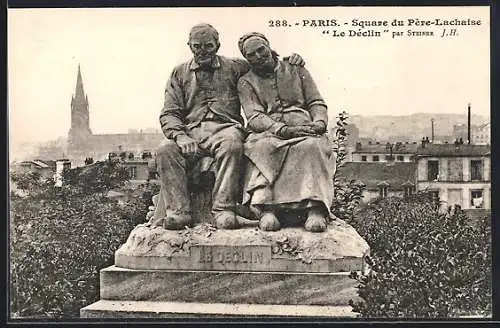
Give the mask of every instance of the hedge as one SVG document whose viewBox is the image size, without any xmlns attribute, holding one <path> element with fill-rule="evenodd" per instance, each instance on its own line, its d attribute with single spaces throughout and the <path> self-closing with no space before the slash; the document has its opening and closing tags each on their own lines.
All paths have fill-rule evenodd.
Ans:
<svg viewBox="0 0 500 328">
<path fill-rule="evenodd" d="M 365 239 L 371 247 L 372 272 L 364 276 L 353 276 L 360 281 L 359 292 L 362 302 L 352 303 L 354 310 L 364 317 L 446 318 L 472 314 L 491 315 L 492 299 L 491 241 L 490 218 L 486 218 L 474 223 L 460 210 L 455 213 L 440 213 L 437 204 L 426 194 L 419 194 L 407 199 L 391 198 L 380 200 L 360 211 L 350 222 Z"/>
<path fill-rule="evenodd" d="M 11 193 L 11 221 L 10 304 L 12 317 L 71 318 L 79 317 L 79 309 L 99 300 L 99 270 L 113 264 L 114 253 L 124 242 L 135 225 L 145 219 L 151 192 L 157 186 L 146 184 L 139 186 L 133 192 L 133 200 L 124 206 L 105 196 L 110 188 L 124 187 L 127 178 L 123 173 L 124 169 L 115 163 L 100 162 L 85 170 L 79 169 L 66 172 L 70 183 L 60 188 L 54 186 L 53 181 L 44 179 L 32 173 L 12 174 L 11 179 L 24 191 L 23 196 Z M 88 180 L 103 172 L 113 172 L 112 179 L 95 179 L 94 183 L 84 184 L 81 180 Z"/>
</svg>

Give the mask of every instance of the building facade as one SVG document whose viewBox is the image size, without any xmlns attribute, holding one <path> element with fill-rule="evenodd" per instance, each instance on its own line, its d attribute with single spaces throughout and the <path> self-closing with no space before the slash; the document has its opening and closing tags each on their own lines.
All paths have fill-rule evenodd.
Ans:
<svg viewBox="0 0 500 328">
<path fill-rule="evenodd" d="M 358 142 L 352 152 L 351 158 L 351 162 L 412 162 L 418 146 L 416 142 L 411 143 L 409 142 L 384 143 L 376 142 L 369 142 L 365 144 Z"/>
<path fill-rule="evenodd" d="M 463 209 L 491 209 L 491 172 L 490 147 L 485 145 L 462 144 L 458 145 L 450 144 L 428 144 L 424 147 L 419 149 L 416 157 L 417 169 L 417 191 L 427 190 L 435 193 L 435 197 L 440 199 L 446 205 L 451 206 L 458 205 Z"/>
<path fill-rule="evenodd" d="M 477 128 L 472 135 L 472 140 L 473 144 L 484 145 L 490 145 L 491 143 L 491 127 L 490 123 L 486 123 L 477 127 Z"/>
<path fill-rule="evenodd" d="M 479 125 L 471 125 L 470 130 L 471 128 L 471 143 L 481 145 L 487 145 L 491 144 L 491 127 L 490 123 L 487 123 Z M 467 142 L 468 134 L 468 126 L 465 124 L 453 125 L 453 135 L 454 139 L 461 139 L 465 142 Z"/>
<path fill-rule="evenodd" d="M 121 164 L 128 172 L 130 181 L 140 183 L 156 179 L 157 177 L 155 161 L 153 153 L 149 151 L 144 151 L 141 153 L 135 153 L 132 151 L 122 151 L 118 152 L 112 152 L 108 153 L 108 160 L 118 160 Z"/>
<path fill-rule="evenodd" d="M 346 162 L 339 170 L 337 174 L 337 178 L 346 181 L 358 181 L 365 185 L 365 189 L 363 193 L 362 203 L 366 203 L 379 198 L 394 197 L 404 197 L 414 194 L 416 190 L 416 174 L 417 168 L 416 163 L 408 162 Z"/>
</svg>

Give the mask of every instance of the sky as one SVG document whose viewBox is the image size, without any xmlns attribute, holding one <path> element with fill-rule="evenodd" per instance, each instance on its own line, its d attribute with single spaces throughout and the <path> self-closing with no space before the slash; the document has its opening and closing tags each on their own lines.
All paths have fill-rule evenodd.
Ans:
<svg viewBox="0 0 500 328">
<path fill-rule="evenodd" d="M 158 116 L 163 103 L 164 86 L 173 68 L 192 57 L 186 41 L 190 28 L 197 23 L 208 22 L 219 30 L 221 44 L 219 54 L 230 57 L 241 57 L 237 45 L 238 37 L 253 30 L 264 33 L 275 50 L 283 57 L 297 52 L 304 58 L 306 65 L 328 105 L 331 117 L 343 109 L 351 114 L 372 115 L 406 115 L 414 113 L 465 113 L 468 103 L 472 104 L 473 113 L 490 117 L 490 64 L 489 7 L 288 7 L 284 8 L 124 8 L 90 9 L 8 9 L 8 94 L 10 143 L 49 141 L 67 135 L 70 125 L 70 102 L 76 86 L 77 68 L 80 63 L 84 86 L 90 102 L 90 127 L 94 134 L 126 132 L 130 129 L 159 128 Z M 342 23 L 339 30 L 359 29 L 351 26 L 353 20 L 388 20 L 390 24 L 394 18 L 402 20 L 413 19 L 481 19 L 480 26 L 458 26 L 458 36 L 441 38 L 442 27 L 388 27 L 389 32 L 380 37 L 335 37 L 321 33 L 325 28 L 302 26 L 302 20 L 336 19 Z M 392 38 L 392 31 L 403 31 L 405 35 L 409 29 L 416 31 L 434 31 L 435 37 L 406 37 Z M 282 27 L 269 27 L 269 20 L 285 20 L 300 26 Z"/>
</svg>

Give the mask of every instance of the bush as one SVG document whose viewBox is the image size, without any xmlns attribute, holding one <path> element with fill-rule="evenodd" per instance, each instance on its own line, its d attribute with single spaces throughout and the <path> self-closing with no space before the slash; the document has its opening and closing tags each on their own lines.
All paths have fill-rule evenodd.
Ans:
<svg viewBox="0 0 500 328">
<path fill-rule="evenodd" d="M 151 186 L 141 186 L 132 193 L 136 196 L 133 201 L 122 206 L 116 201 L 106 197 L 107 190 L 113 187 L 123 186 L 126 181 L 123 168 L 113 163 L 99 162 L 87 167 L 71 170 L 65 173 L 69 184 L 59 188 L 54 186 L 52 179 L 45 180 L 30 173 L 24 174 L 13 174 L 12 179 L 18 188 L 29 188 L 29 193 L 25 196 L 11 195 L 11 298 L 11 313 L 17 316 L 65 318 L 79 317 L 79 309 L 99 299 L 99 270 L 114 263 L 114 253 L 126 240 L 129 233 L 138 222 L 143 222 L 146 215 L 148 203 L 141 193 L 151 189 Z M 106 178 L 101 174 L 110 174 Z"/>
<path fill-rule="evenodd" d="M 489 219 L 479 224 L 472 224 L 463 212 L 440 214 L 436 205 L 427 194 L 419 194 L 409 199 L 391 198 L 381 200 L 362 210 L 354 220 L 350 222 L 365 239 L 371 247 L 372 270 L 368 275 L 357 277 L 360 282 L 359 295 L 364 300 L 353 305 L 353 309 L 363 317 L 398 317 L 423 318 L 454 317 L 472 312 L 484 314 L 491 314 L 492 293 L 491 288 L 491 241 Z"/>
<path fill-rule="evenodd" d="M 353 180 L 348 182 L 341 180 L 335 180 L 334 183 L 334 197 L 332 205 L 332 213 L 337 217 L 341 219 L 349 221 L 354 217 L 354 213 L 358 208 L 362 199 L 365 186 L 364 184 L 358 181 Z"/>
<path fill-rule="evenodd" d="M 140 223 L 144 223 L 149 207 L 153 206 L 152 197 L 159 193 L 160 188 L 159 184 L 147 182 L 142 184 L 135 186 L 131 189 L 130 188 L 122 190 L 128 194 L 128 199 L 122 207 L 123 216 L 129 218 L 136 225 Z"/>
</svg>

